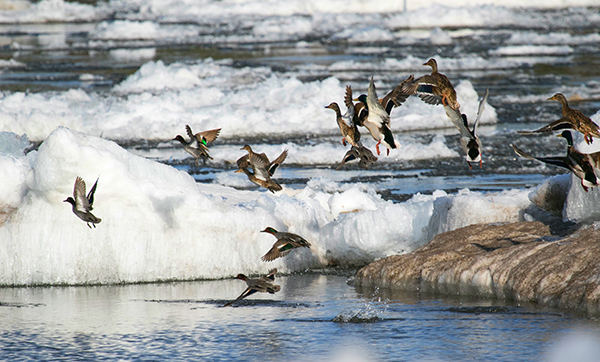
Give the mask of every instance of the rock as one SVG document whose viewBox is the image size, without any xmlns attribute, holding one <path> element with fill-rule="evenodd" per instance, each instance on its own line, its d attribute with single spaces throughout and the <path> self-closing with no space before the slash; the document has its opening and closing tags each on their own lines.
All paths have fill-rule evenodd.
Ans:
<svg viewBox="0 0 600 362">
<path fill-rule="evenodd" d="M 412 291 L 466 295 L 515 300 L 574 310 L 590 314 L 600 314 L 600 231 L 591 226 L 576 225 L 570 229 L 565 229 L 564 225 L 545 225 L 540 222 L 518 222 L 506 224 L 484 224 L 472 225 L 437 235 L 432 241 L 408 254 L 389 256 L 367 265 L 357 273 L 355 283 L 358 288 L 388 288 Z"/>
</svg>

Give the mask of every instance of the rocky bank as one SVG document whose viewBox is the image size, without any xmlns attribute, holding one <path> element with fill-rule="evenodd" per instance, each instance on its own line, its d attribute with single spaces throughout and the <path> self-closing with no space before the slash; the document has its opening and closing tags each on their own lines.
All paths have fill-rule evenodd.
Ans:
<svg viewBox="0 0 600 362">
<path fill-rule="evenodd" d="M 575 225 L 565 229 L 564 225 L 546 225 L 540 222 L 517 222 L 508 224 L 486 224 L 472 225 L 437 235 L 427 244 L 408 254 L 390 256 L 374 262 L 358 271 L 355 282 L 358 287 L 375 287 L 407 290 L 412 291 L 469 295 L 537 303 L 549 306 L 569 309 L 588 314 L 600 315 L 600 231 L 597 225 Z"/>
</svg>

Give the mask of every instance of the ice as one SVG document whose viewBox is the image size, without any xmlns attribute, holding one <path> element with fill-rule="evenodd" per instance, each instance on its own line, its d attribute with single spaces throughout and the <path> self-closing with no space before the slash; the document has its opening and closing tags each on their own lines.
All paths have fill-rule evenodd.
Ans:
<svg viewBox="0 0 600 362">
<path fill-rule="evenodd" d="M 542 34 L 535 32 L 516 32 L 511 34 L 511 37 L 505 42 L 509 44 L 544 45 L 559 45 L 570 44 L 575 45 L 579 44 L 596 43 L 600 42 L 600 34 L 596 33 L 583 35 L 574 35 L 567 33 L 557 33 L 555 32 L 546 34 Z"/>
<path fill-rule="evenodd" d="M 337 187 L 334 182 L 323 179 L 310 181 L 304 189 L 275 194 L 265 191 L 241 191 L 217 184 L 198 184 L 185 172 L 133 155 L 110 141 L 59 127 L 45 139 L 38 151 L 22 156 L 17 146 L 17 155 L 25 161 L 19 166 L 20 182 L 3 183 L 0 203 L 11 205 L 5 209 L 6 220 L 0 227 L 0 237 L 5 247 L 0 250 L 0 285 L 11 285 L 113 283 L 184 279 L 229 277 L 241 272 L 250 274 L 266 272 L 274 266 L 283 272 L 327 265 L 358 265 L 394 253 L 410 251 L 425 242 L 431 230 L 445 230 L 475 222 L 505 221 L 518 218 L 519 210 L 529 205 L 526 191 L 508 191 L 493 196 L 464 190 L 455 197 L 439 191 L 431 195 L 416 195 L 405 203 L 386 202 L 370 187 L 350 187 L 342 191 L 327 191 Z M 93 213 L 103 221 L 93 230 L 74 215 L 64 199 L 72 194 L 76 176 L 82 177 L 89 187 L 99 178 Z M 312 250 L 300 250 L 272 263 L 263 263 L 260 258 L 274 242 L 273 238 L 259 232 L 267 226 L 300 234 L 313 244 Z M 5 169 L 7 156 L 3 154 L 2 161 Z M 12 140 L 15 134 L 4 138 Z M 444 207 L 435 207 L 443 201 Z"/>
<path fill-rule="evenodd" d="M 597 357 L 600 353 L 600 339 L 597 330 L 588 328 L 584 326 L 580 326 L 573 330 L 568 332 L 562 332 L 557 340 L 544 355 L 543 361 L 550 362 L 563 362 L 574 361 L 589 362 L 596 361 Z"/>
<path fill-rule="evenodd" d="M 120 61 L 129 61 L 136 62 L 142 60 L 146 60 L 153 59 L 156 54 L 156 48 L 144 48 L 140 49 L 114 49 L 109 51 L 110 57 Z"/>
<path fill-rule="evenodd" d="M 554 46 L 532 45 L 520 45 L 518 46 L 510 46 L 502 47 L 489 51 L 490 55 L 502 56 L 525 55 L 568 55 L 573 53 L 573 49 L 569 46 Z"/>
<path fill-rule="evenodd" d="M 484 194 L 477 192 L 473 192 L 467 189 L 462 189 L 457 195 L 453 196 L 441 197 L 435 200 L 433 207 L 433 213 L 429 221 L 426 239 L 431 239 L 437 234 L 473 224 L 486 223 L 509 222 L 524 221 L 520 213 L 529 207 L 531 203 L 528 198 L 529 191 L 525 190 L 510 189 L 499 193 L 494 193 Z"/>
<path fill-rule="evenodd" d="M 153 39 L 157 37 L 159 26 L 158 24 L 150 21 L 138 22 L 129 21 L 125 20 L 126 21 L 119 21 L 109 22 L 105 21 L 98 24 L 95 30 L 91 32 L 90 37 L 98 39 Z"/>
<path fill-rule="evenodd" d="M 113 94 L 108 96 L 72 89 L 64 93 L 12 93 L 0 98 L 0 129 L 21 134 L 26 133 L 31 140 L 41 141 L 58 126 L 62 125 L 87 134 L 99 135 L 114 140 L 149 139 L 170 139 L 184 131 L 186 123 L 194 129 L 222 128 L 221 137 L 226 138 L 251 135 L 339 134 L 334 112 L 324 107 L 334 100 L 343 105 L 344 84 L 334 77 L 310 82 L 302 82 L 296 78 L 276 75 L 267 68 L 234 68 L 229 60 L 217 61 L 207 59 L 192 65 L 177 63 L 166 65 L 161 61 L 151 61 L 113 88 Z M 416 97 L 412 97 L 392 114 L 391 124 L 394 131 L 452 127 L 442 107 L 433 107 L 422 102 Z M 473 119 L 479 99 L 471 83 L 465 80 L 457 83 L 456 88 L 462 111 Z M 495 109 L 487 104 L 481 120 L 482 124 L 496 123 L 497 119 Z"/>
<path fill-rule="evenodd" d="M 8 60 L 1 59 L 0 62 L 0 68 L 15 68 L 23 67 L 27 66 L 23 63 L 15 60 L 15 59 L 12 58 Z"/>
<path fill-rule="evenodd" d="M 26 135 L 19 136 L 10 132 L 0 132 L 0 171 L 0 202 L 0 224 L 4 223 L 7 216 L 10 213 L 19 205 L 26 191 L 25 181 L 27 174 L 31 168 L 31 163 L 35 156 L 35 152 L 30 152 L 28 156 L 24 153 L 31 145 Z"/>
<path fill-rule="evenodd" d="M 598 220 L 600 217 L 600 187 L 590 188 L 586 193 L 581 185 L 581 180 L 575 176 L 571 174 L 571 186 L 568 193 L 563 211 L 563 219 L 566 221 L 585 221 L 588 219 L 593 219 Z"/>
<path fill-rule="evenodd" d="M 23 2 L 13 2 L 15 5 L 4 11 L 0 12 L 0 23 L 20 23 L 43 22 L 65 22 L 78 21 L 78 22 L 98 20 L 107 16 L 104 6 L 96 7 L 90 5 L 73 2 L 67 2 L 63 0 L 43 0 L 37 3 Z"/>
</svg>

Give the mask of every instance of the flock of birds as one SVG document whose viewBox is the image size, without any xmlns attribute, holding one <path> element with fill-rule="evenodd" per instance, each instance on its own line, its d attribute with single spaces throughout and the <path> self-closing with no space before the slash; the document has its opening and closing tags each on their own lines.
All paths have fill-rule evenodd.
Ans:
<svg viewBox="0 0 600 362">
<path fill-rule="evenodd" d="M 367 168 L 378 159 L 372 151 L 363 145 L 358 127 L 365 127 L 377 143 L 376 148 L 377 155 L 381 154 L 379 147 L 382 143 L 389 151 L 400 146 L 394 138 L 390 126 L 390 114 L 394 107 L 399 107 L 410 95 L 416 95 L 428 104 L 437 105 L 442 104 L 448 117 L 459 130 L 461 147 L 465 153 L 465 158 L 470 168 L 472 163 L 478 163 L 482 168 L 482 142 L 475 133 L 489 94 L 487 88 L 479 104 L 476 120 L 470 129 L 466 115 L 461 112 L 454 88 L 446 76 L 438 72 L 435 59 L 431 59 L 425 64 L 432 68 L 432 73 L 415 79 L 412 74 L 382 98 L 378 98 L 372 76 L 367 93 L 353 100 L 351 87 L 347 85 L 344 100 L 347 111 L 342 115 L 339 105 L 334 101 L 326 107 L 335 111 L 344 147 L 348 143 L 352 146 L 344 157 L 338 169 L 347 162 L 358 159 L 360 167 Z M 579 111 L 570 108 L 566 99 L 562 94 L 558 93 L 549 99 L 562 103 L 562 118 L 542 128 L 531 131 L 518 131 L 522 134 L 545 133 L 564 130 L 559 136 L 565 138 L 568 144 L 566 156 L 548 157 L 533 157 L 511 144 L 516 154 L 523 157 L 566 168 L 578 177 L 584 190 L 599 185 L 600 169 L 600 152 L 585 154 L 575 149 L 571 132 L 566 129 L 572 129 L 583 133 L 585 141 L 589 144 L 593 142 L 593 137 L 600 138 L 599 126 Z M 250 181 L 273 192 L 282 190 L 281 186 L 272 179 L 274 173 L 287 157 L 289 151 L 285 150 L 271 162 L 265 153 L 255 153 L 248 144 L 241 148 L 248 153 L 237 160 L 238 172 L 244 172 Z M 77 176 L 74 187 L 73 196 L 64 200 L 72 205 L 73 213 L 86 223 L 90 228 L 102 220 L 92 214 L 94 198 L 98 180 L 86 195 L 86 184 L 82 178 Z M 186 132 L 191 140 L 187 141 L 179 134 L 173 139 L 180 142 L 185 150 L 196 159 L 195 164 L 201 159 L 205 162 L 212 158 L 209 153 L 208 145 L 218 137 L 221 129 L 208 130 L 194 134 L 190 126 L 186 124 Z M 261 259 L 266 262 L 285 256 L 294 249 L 303 247 L 310 248 L 310 243 L 300 236 L 295 234 L 277 231 L 270 226 L 261 232 L 273 234 L 277 239 L 273 246 Z M 255 279 L 248 278 L 242 274 L 238 274 L 236 278 L 247 282 L 247 288 L 237 299 L 223 306 L 229 306 L 233 303 L 257 292 L 276 293 L 281 287 L 273 283 L 278 269 L 272 269 L 266 276 Z"/>
</svg>

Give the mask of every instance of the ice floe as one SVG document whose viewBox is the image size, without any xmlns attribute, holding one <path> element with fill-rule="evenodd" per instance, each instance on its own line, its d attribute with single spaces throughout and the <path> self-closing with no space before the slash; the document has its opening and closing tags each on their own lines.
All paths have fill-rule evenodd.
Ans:
<svg viewBox="0 0 600 362">
<path fill-rule="evenodd" d="M 328 265 L 359 265 L 390 254 L 410 251 L 427 240 L 431 234 L 471 223 L 518 220 L 520 210 L 530 206 L 527 190 L 512 190 L 497 194 L 485 194 L 463 190 L 456 197 L 439 190 L 430 195 L 417 195 L 403 203 L 386 202 L 369 186 L 351 186 L 343 191 L 331 191 L 333 181 L 315 179 L 299 190 L 286 189 L 278 194 L 261 191 L 243 191 L 216 184 L 197 184 L 191 176 L 172 167 L 133 155 L 112 142 L 59 127 L 47 137 L 37 151 L 23 154 L 28 144 L 25 138 L 6 133 L 1 138 L 9 152 L 0 154 L 0 160 L 6 171 L 21 175 L 3 186 L 0 203 L 5 220 L 0 229 L 4 247 L 0 251 L 0 285 L 109 283 L 228 277 L 240 272 L 263 273 L 274 266 L 284 272 Z M 267 226 L 300 234 L 313 244 L 312 250 L 302 250 L 270 264 L 259 259 L 274 242 L 259 232 Z M 78 175 L 90 184 L 99 177 L 93 213 L 102 220 L 94 230 L 89 227 L 72 213 L 70 205 L 62 201 L 72 193 L 74 180 Z"/>
</svg>

